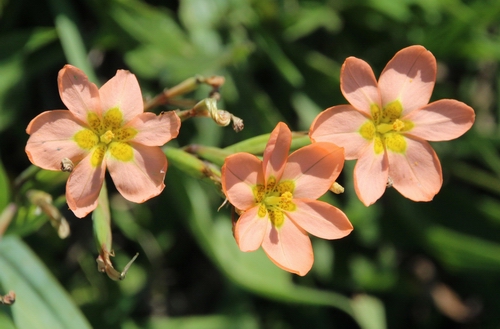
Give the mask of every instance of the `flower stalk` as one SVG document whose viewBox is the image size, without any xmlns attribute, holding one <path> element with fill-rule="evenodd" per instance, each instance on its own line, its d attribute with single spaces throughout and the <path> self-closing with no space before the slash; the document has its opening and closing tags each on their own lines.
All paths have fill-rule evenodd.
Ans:
<svg viewBox="0 0 500 329">
<path fill-rule="evenodd" d="M 183 104 L 177 99 L 173 98 L 184 95 L 197 89 L 202 83 L 213 87 L 209 93 L 209 97 L 219 100 L 219 89 L 224 83 L 225 79 L 220 76 L 213 76 L 206 78 L 202 76 L 196 76 L 187 79 L 172 88 L 164 89 L 164 91 L 144 104 L 144 111 L 149 111 L 158 106 L 170 104 Z"/>
<path fill-rule="evenodd" d="M 109 256 L 114 256 L 114 252 L 112 248 L 111 219 L 109 207 L 109 203 L 106 185 L 104 182 L 99 195 L 99 200 L 97 208 L 93 211 L 92 216 L 94 230 L 94 234 L 99 254 L 96 260 L 97 264 L 97 268 L 99 272 L 106 273 L 108 277 L 114 281 L 123 280 L 131 265 L 138 256 L 138 252 L 125 267 L 123 271 L 117 271 L 114 267 Z"/>
<path fill-rule="evenodd" d="M 213 119 L 219 126 L 228 126 L 232 121 L 233 125 L 233 129 L 237 132 L 241 131 L 244 127 L 243 120 L 227 111 L 218 109 L 217 106 L 217 100 L 214 98 L 205 98 L 197 103 L 194 107 L 188 110 L 177 111 L 178 116 L 179 116 L 182 122 L 192 117 L 209 117 Z"/>
</svg>

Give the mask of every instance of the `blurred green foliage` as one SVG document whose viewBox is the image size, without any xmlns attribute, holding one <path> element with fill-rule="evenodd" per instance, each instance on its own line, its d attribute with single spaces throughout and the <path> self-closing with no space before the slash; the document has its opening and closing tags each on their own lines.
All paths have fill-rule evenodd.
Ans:
<svg viewBox="0 0 500 329">
<path fill-rule="evenodd" d="M 13 306 L 0 305 L 0 328 L 287 328 L 499 328 L 500 297 L 500 158 L 499 99 L 500 77 L 500 2 L 493 0 L 182 0 L 178 1 L 156 0 L 1 0 L 0 11 L 0 213 L 14 202 L 18 210 L 0 243 L 0 295 L 14 289 L 18 300 Z M 199 160 L 176 148 L 194 144 L 230 149 L 231 145 L 271 131 L 278 121 L 285 121 L 293 130 L 307 130 L 315 116 L 326 107 L 345 103 L 339 89 L 339 72 L 345 57 L 356 56 L 369 62 L 377 75 L 397 51 L 411 44 L 422 44 L 437 57 L 439 71 L 433 99 L 454 98 L 472 105 L 477 114 L 474 128 L 458 140 L 433 144 L 443 165 L 444 183 L 441 193 L 430 203 L 413 203 L 391 189 L 373 206 L 364 207 L 353 192 L 352 162 L 347 162 L 340 181 L 347 191 L 342 195 L 322 198 L 344 209 L 356 229 L 349 237 L 336 241 L 313 240 L 316 264 L 306 277 L 296 277 L 275 267 L 262 252 L 240 253 L 231 234 L 231 211 L 227 206 L 216 212 L 223 199 L 210 181 L 201 181 L 182 166 Z M 117 195 L 112 184 L 108 184 L 110 200 L 116 268 L 122 269 L 134 253 L 141 253 L 124 280 L 116 283 L 97 271 L 91 218 L 78 219 L 68 210 L 62 197 L 67 174 L 33 170 L 24 151 L 27 123 L 42 111 L 64 107 L 57 91 L 57 73 L 67 62 L 82 68 L 98 85 L 112 77 L 117 69 L 127 68 L 138 76 L 145 99 L 194 75 L 221 75 L 226 78 L 219 106 L 244 119 L 245 129 L 239 133 L 217 126 L 210 119 L 197 118 L 184 122 L 178 139 L 169 143 L 166 154 L 172 155 L 164 193 L 144 204 L 130 204 Z M 28 188 L 49 192 L 71 225 L 71 236 L 63 241 L 26 195 Z M 201 86 L 191 97 L 203 99 L 209 90 Z"/>
</svg>

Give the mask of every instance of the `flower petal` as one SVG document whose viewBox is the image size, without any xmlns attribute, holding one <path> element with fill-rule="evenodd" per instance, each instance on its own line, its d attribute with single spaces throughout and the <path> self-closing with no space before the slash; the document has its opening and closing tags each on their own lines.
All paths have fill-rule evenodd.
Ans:
<svg viewBox="0 0 500 329">
<path fill-rule="evenodd" d="M 407 146 L 406 154 L 387 152 L 390 166 L 389 171 L 389 175 L 393 182 L 393 187 L 399 191 L 404 196 L 414 201 L 430 201 L 439 191 L 442 185 L 442 172 L 440 163 L 436 154 L 430 145 L 425 141 L 410 138 L 406 138 Z"/>
<path fill-rule="evenodd" d="M 67 64 L 59 71 L 58 78 L 58 86 L 61 99 L 75 117 L 85 123 L 87 122 L 87 114 L 90 112 L 94 112 L 100 115 L 101 111 L 101 105 L 97 86 L 89 81 L 88 78 L 83 71 L 71 65 Z"/>
<path fill-rule="evenodd" d="M 341 83 L 340 85 L 342 93 L 349 103 L 357 109 L 369 116 L 371 116 L 371 105 L 374 104 L 381 106 L 381 97 L 377 86 L 377 82 L 374 74 L 369 64 L 362 60 L 354 57 L 348 57 L 345 61 L 341 69 L 340 79 Z"/>
<path fill-rule="evenodd" d="M 291 212 L 287 212 L 287 216 L 295 222 L 300 227 L 309 233 L 324 239 L 338 239 L 347 236 L 353 229 L 352 225 L 345 214 L 339 209 L 325 202 L 307 199 L 294 199 L 293 201 L 297 207 L 296 211 Z"/>
<path fill-rule="evenodd" d="M 144 146 L 140 144 L 131 143 L 133 151 L 133 159 L 129 161 L 122 161 L 115 158 L 108 151 L 106 155 L 108 169 L 117 189 L 124 198 L 130 201 L 138 203 L 144 202 L 161 193 L 165 186 L 164 181 L 167 168 L 167 159 L 159 147 Z"/>
<path fill-rule="evenodd" d="M 370 141 L 362 137 L 359 130 L 363 123 L 370 119 L 350 105 L 339 105 L 327 109 L 319 114 L 315 119 L 310 128 L 310 137 L 313 142 L 328 142 L 333 143 L 345 149 L 345 159 L 350 160 L 359 158 L 362 151 L 366 148 Z"/>
<path fill-rule="evenodd" d="M 278 229 L 271 225 L 268 226 L 268 230 L 263 240 L 262 245 L 265 252 L 272 261 L 279 267 L 287 271 L 303 276 L 308 273 L 312 266 L 314 259 L 312 247 L 310 239 L 304 231 L 295 225 L 293 221 L 286 217 L 283 225 Z"/>
<path fill-rule="evenodd" d="M 262 162 L 254 155 L 247 153 L 238 153 L 227 157 L 223 166 L 221 169 L 221 182 L 223 191 L 230 203 L 234 205 L 237 209 L 246 210 L 254 207 L 256 203 L 254 194 L 253 193 L 253 187 L 258 184 L 264 184 L 264 180 L 262 172 Z"/>
<path fill-rule="evenodd" d="M 294 198 L 307 198 L 316 199 L 323 195 L 328 190 L 339 175 L 344 165 L 344 149 L 332 143 L 318 142 L 313 144 L 303 147 L 292 153 L 288 159 L 281 180 L 293 180 L 295 183 Z"/>
<path fill-rule="evenodd" d="M 106 164 L 104 160 L 99 167 L 94 167 L 91 163 L 92 154 L 90 154 L 77 164 L 68 178 L 66 186 L 66 199 L 69 207 L 77 217 L 82 218 L 92 211 L 97 207 L 98 197 L 104 180 Z"/>
<path fill-rule="evenodd" d="M 181 124 L 180 119 L 176 113 L 172 111 L 164 112 L 159 115 L 149 112 L 142 113 L 138 115 L 127 124 L 124 127 L 134 128 L 138 133 L 131 141 L 149 146 L 162 146 L 173 138 L 177 137 Z"/>
<path fill-rule="evenodd" d="M 425 140 L 432 141 L 444 141 L 454 139 L 459 137 L 470 129 L 475 119 L 475 114 L 473 109 L 464 103 L 455 100 L 447 99 L 443 99 L 429 104 L 411 113 L 403 119 L 411 121 L 414 125 L 413 129 L 407 132 L 407 134 L 418 137 Z"/>
<path fill-rule="evenodd" d="M 40 114 L 31 121 L 26 129 L 27 133 L 31 135 L 27 142 L 26 150 L 28 157 L 32 163 L 44 169 L 53 170 L 61 170 L 61 159 L 68 158 L 75 163 L 79 162 L 89 152 L 79 147 L 73 139 L 74 134 L 83 129 L 80 123 L 69 110 L 54 110 L 44 112 Z"/>
<path fill-rule="evenodd" d="M 386 152 L 376 155 L 373 150 L 373 145 L 370 145 L 356 163 L 354 170 L 354 185 L 356 193 L 364 205 L 368 206 L 376 202 L 383 194 L 386 188 L 388 177 L 389 166 Z"/>
<path fill-rule="evenodd" d="M 254 251 L 260 247 L 265 235 L 268 230 L 268 226 L 272 226 L 267 214 L 264 218 L 257 216 L 258 206 L 254 206 L 242 214 L 236 223 L 234 231 L 235 238 L 240 250 L 245 252 Z"/>
<path fill-rule="evenodd" d="M 123 115 L 123 119 L 125 123 L 131 120 L 136 116 L 144 112 L 142 95 L 139 84 L 135 75 L 125 70 L 118 70 L 115 76 L 106 82 L 99 90 L 102 106 L 103 114 L 107 111 L 114 108 L 119 108 Z"/>
<path fill-rule="evenodd" d="M 277 182 L 280 180 L 288 155 L 290 148 L 292 137 L 291 131 L 285 123 L 279 122 L 271 134 L 263 155 L 263 160 L 262 164 L 263 166 L 264 178 L 267 185 L 267 179 L 271 176 L 275 177 Z"/>
<path fill-rule="evenodd" d="M 382 106 L 399 99 L 403 107 L 403 116 L 420 107 L 426 105 L 429 101 L 435 84 L 437 67 L 436 60 L 432 54 L 422 46 L 410 46 L 399 51 L 388 63 L 381 74 L 379 81 L 379 87 L 382 99 Z"/>
</svg>

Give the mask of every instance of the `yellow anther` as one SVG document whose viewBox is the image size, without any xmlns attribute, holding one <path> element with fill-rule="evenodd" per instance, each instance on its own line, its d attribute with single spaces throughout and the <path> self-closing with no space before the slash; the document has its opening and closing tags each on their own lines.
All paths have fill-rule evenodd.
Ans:
<svg viewBox="0 0 500 329">
<path fill-rule="evenodd" d="M 100 141 L 103 143 L 108 144 L 112 141 L 114 137 L 114 133 L 110 130 L 107 130 L 105 133 L 100 136 Z"/>
<path fill-rule="evenodd" d="M 405 129 L 405 123 L 402 121 L 398 119 L 396 119 L 393 124 L 392 127 L 393 130 L 396 131 L 401 131 L 404 127 Z"/>
</svg>

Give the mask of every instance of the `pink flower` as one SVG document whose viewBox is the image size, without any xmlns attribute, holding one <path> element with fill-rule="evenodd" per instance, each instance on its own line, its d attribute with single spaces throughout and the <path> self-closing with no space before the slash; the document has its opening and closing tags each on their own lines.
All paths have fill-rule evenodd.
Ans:
<svg viewBox="0 0 500 329">
<path fill-rule="evenodd" d="M 345 214 L 337 208 L 323 202 L 315 200 L 326 192 L 338 176 L 344 164 L 344 150 L 334 144 L 321 142 L 301 148 L 288 156 L 292 137 L 291 132 L 285 123 L 279 123 L 272 133 L 265 149 L 262 162 L 256 156 L 246 153 L 238 153 L 227 157 L 222 169 L 222 186 L 227 199 L 242 213 L 235 226 L 234 233 L 237 244 L 242 251 L 253 251 L 262 246 L 269 258 L 282 269 L 304 276 L 313 265 L 313 251 L 307 232 L 325 239 L 338 239 L 347 235 L 354 229 Z"/>
<path fill-rule="evenodd" d="M 347 58 L 342 67 L 341 74 L 341 91 L 351 105 L 341 105 L 332 107 L 320 113 L 311 126 L 310 135 L 313 142 L 331 142 L 345 148 L 346 159 L 358 159 L 354 171 L 354 183 L 356 192 L 361 201 L 367 206 L 372 204 L 382 196 L 389 181 L 404 196 L 415 201 L 430 201 L 438 192 L 442 185 L 442 172 L 438 157 L 427 141 L 442 141 L 457 138 L 469 130 L 474 121 L 475 115 L 472 108 L 461 102 L 449 99 L 441 100 L 428 104 L 436 80 L 436 61 L 433 55 L 422 46 L 412 46 L 399 51 L 384 69 L 377 83 L 373 72 L 368 64 L 362 60 L 352 57 Z"/>
<path fill-rule="evenodd" d="M 159 147 L 178 135 L 180 120 L 175 113 L 169 112 L 159 115 L 143 112 L 143 99 L 136 76 L 125 70 L 118 70 L 116 75 L 99 89 L 94 84 L 89 82 L 86 75 L 79 69 L 67 64 L 59 73 L 58 82 L 60 97 L 69 110 L 56 110 L 43 112 L 31 121 L 27 128 L 27 133 L 31 135 L 27 143 L 26 152 L 31 162 L 44 169 L 53 170 L 61 170 L 63 159 L 67 158 L 76 164 L 67 181 L 66 190 L 67 203 L 76 216 L 83 217 L 96 208 L 98 195 L 102 187 L 106 166 L 118 190 L 127 200 L 140 203 L 158 195 L 164 189 L 164 179 L 167 168 L 167 159 Z"/>
</svg>

